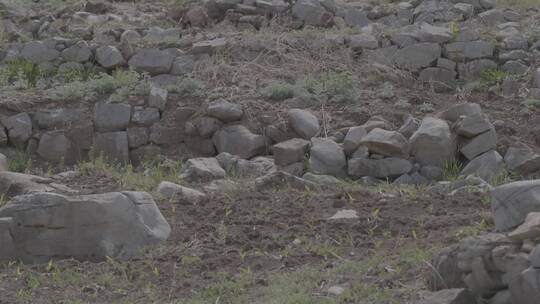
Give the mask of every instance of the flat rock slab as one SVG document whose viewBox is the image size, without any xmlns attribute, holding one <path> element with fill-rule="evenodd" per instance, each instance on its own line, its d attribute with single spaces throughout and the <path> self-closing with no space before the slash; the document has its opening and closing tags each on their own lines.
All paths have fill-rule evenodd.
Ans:
<svg viewBox="0 0 540 304">
<path fill-rule="evenodd" d="M 125 260 L 132 257 L 145 247 L 159 243 L 168 239 L 171 229 L 149 193 L 142 192 L 114 192 L 102 194 L 77 196 L 66 196 L 58 194 L 41 192 L 16 197 L 0 210 L 0 217 L 3 223 L 0 227 L 0 238 L 3 242 L 0 248 L 0 260 L 18 260 L 28 263 L 43 263 L 53 260 L 72 258 L 80 260 L 103 261 L 108 257 Z"/>
</svg>

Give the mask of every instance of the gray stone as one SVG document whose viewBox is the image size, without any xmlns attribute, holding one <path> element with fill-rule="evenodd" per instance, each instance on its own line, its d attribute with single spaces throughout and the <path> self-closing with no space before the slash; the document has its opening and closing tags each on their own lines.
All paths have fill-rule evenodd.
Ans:
<svg viewBox="0 0 540 304">
<path fill-rule="evenodd" d="M 92 52 L 88 45 L 85 41 L 81 41 L 63 50 L 61 53 L 62 58 L 66 61 L 75 62 L 86 62 L 90 60 L 92 56 Z"/>
<path fill-rule="evenodd" d="M 37 41 L 33 41 L 26 43 L 23 47 L 21 51 L 21 56 L 25 59 L 33 63 L 38 64 L 52 61 L 58 58 L 60 54 L 57 50 L 47 47 L 43 42 Z"/>
<path fill-rule="evenodd" d="M 494 128 L 487 118 L 482 115 L 478 114 L 471 114 L 473 115 L 464 116 L 459 119 L 456 124 L 455 129 L 457 134 L 470 138 L 474 137 L 488 131 Z"/>
<path fill-rule="evenodd" d="M 351 160 L 353 158 L 368 158 L 369 156 L 369 150 L 367 147 L 363 146 L 359 146 L 350 156 Z"/>
<path fill-rule="evenodd" d="M 274 160 L 276 165 L 281 166 L 286 166 L 294 163 L 303 161 L 310 145 L 310 142 L 303 139 L 295 138 L 277 144 L 272 147 L 272 152 L 274 156 Z"/>
<path fill-rule="evenodd" d="M 94 111 L 94 121 L 96 130 L 100 132 L 114 131 L 118 131 L 125 130 L 130 122 L 131 112 L 131 106 L 126 103 L 108 103 L 100 102 L 95 104 Z"/>
<path fill-rule="evenodd" d="M 450 41 L 453 37 L 452 31 L 447 27 L 435 26 L 423 21 L 420 25 L 418 33 L 418 40 L 421 42 L 429 42 L 444 43 Z"/>
<path fill-rule="evenodd" d="M 160 119 L 160 114 L 158 109 L 156 108 L 150 108 L 136 107 L 133 113 L 131 120 L 131 122 L 138 125 L 149 126 L 159 121 Z"/>
<path fill-rule="evenodd" d="M 309 166 L 309 171 L 316 174 L 331 175 L 339 177 L 345 177 L 347 174 L 347 163 L 345 154 L 341 146 L 331 140 L 327 139 L 312 138 L 312 146 L 310 151 Z"/>
<path fill-rule="evenodd" d="M 415 172 L 411 174 L 404 174 L 397 178 L 393 183 L 399 185 L 418 185 L 427 184 L 428 180 L 417 172 Z"/>
<path fill-rule="evenodd" d="M 172 65 L 171 74 L 174 75 L 186 75 L 192 72 L 195 66 L 196 62 L 196 56 L 192 55 L 183 55 L 175 58 Z"/>
<path fill-rule="evenodd" d="M 505 289 L 507 290 L 500 291 L 495 294 L 489 301 L 490 301 L 489 304 L 512 304 L 511 294 L 510 294 L 509 290 Z"/>
<path fill-rule="evenodd" d="M 186 204 L 199 205 L 207 199 L 207 195 L 197 190 L 182 186 L 171 182 L 163 181 L 158 186 L 157 191 L 156 191 L 160 198 L 166 199 L 172 201 L 179 202 L 182 204 Z"/>
<path fill-rule="evenodd" d="M 116 47 L 112 46 L 100 46 L 96 51 L 96 61 L 103 67 L 107 69 L 113 69 L 126 64 L 126 62 L 122 54 Z"/>
<path fill-rule="evenodd" d="M 216 118 L 226 123 L 241 120 L 243 116 L 243 110 L 241 105 L 231 103 L 223 99 L 219 99 L 210 103 L 207 108 L 206 112 L 208 116 Z"/>
<path fill-rule="evenodd" d="M 292 109 L 288 111 L 288 120 L 291 128 L 301 137 L 308 140 L 315 136 L 319 134 L 320 128 L 319 122 L 317 118 L 312 114 L 306 110 L 298 109 Z"/>
<path fill-rule="evenodd" d="M 184 132 L 184 126 L 172 126 L 161 123 L 156 123 L 151 126 L 150 131 L 149 140 L 153 143 L 159 145 L 169 145 L 178 144 L 182 142 L 186 139 Z"/>
<path fill-rule="evenodd" d="M 316 26 L 328 26 L 332 23 L 333 19 L 333 15 L 325 9 L 318 0 L 298 0 L 292 7 L 292 15 L 296 18 L 302 21 L 306 24 Z"/>
<path fill-rule="evenodd" d="M 459 78 L 463 80 L 474 80 L 480 78 L 485 71 L 492 70 L 498 68 L 497 63 L 492 60 L 488 59 L 480 59 L 478 60 L 474 60 L 467 63 L 462 64 L 462 63 L 458 64 L 458 70 Z"/>
<path fill-rule="evenodd" d="M 458 267 L 458 257 L 459 249 L 457 245 L 452 245 L 452 246 L 443 248 L 434 253 L 431 262 L 432 268 L 428 277 L 428 285 L 430 289 L 435 291 L 443 289 L 461 288 L 466 287 L 462 279 L 462 272 Z"/>
<path fill-rule="evenodd" d="M 460 152 L 468 159 L 471 160 L 477 156 L 483 153 L 496 148 L 497 142 L 497 135 L 495 129 L 491 128 L 490 130 L 479 135 L 475 137 L 467 142 L 460 148 Z"/>
<path fill-rule="evenodd" d="M 194 159 L 189 159 L 183 167 L 180 176 L 183 180 L 184 179 L 189 182 L 208 182 L 213 180 L 220 179 L 224 178 L 226 174 L 225 170 L 222 168 L 216 158 L 192 158 Z"/>
<path fill-rule="evenodd" d="M 171 69 L 174 58 L 169 52 L 159 50 L 155 49 L 141 49 L 134 54 L 130 59 L 128 63 L 130 67 L 134 68 L 137 72 L 146 72 L 152 75 L 163 74 L 168 73 Z"/>
<path fill-rule="evenodd" d="M 409 138 L 416 132 L 420 125 L 420 122 L 410 114 L 406 114 L 403 125 L 399 128 L 398 132 L 402 134 L 405 138 Z"/>
<path fill-rule="evenodd" d="M 208 138 L 212 137 L 215 132 L 220 129 L 223 125 L 221 121 L 215 118 L 209 117 L 201 117 L 195 120 L 195 125 L 198 135 L 202 137 L 203 138 Z"/>
<path fill-rule="evenodd" d="M 75 163 L 80 158 L 79 151 L 76 150 L 72 143 L 65 135 L 63 131 L 48 131 L 43 134 L 40 139 L 38 148 L 37 153 L 40 157 L 47 161 L 57 163 L 63 163 L 67 165 L 71 165 Z"/>
<path fill-rule="evenodd" d="M 360 158 L 350 159 L 348 163 L 348 172 L 351 177 L 358 178 L 365 176 L 380 178 L 390 178 L 400 176 L 409 172 L 410 172 L 413 167 L 410 161 L 404 159 L 391 157 L 378 160 L 370 159 L 362 159 Z"/>
<path fill-rule="evenodd" d="M 346 37 L 346 44 L 353 49 L 376 49 L 379 47 L 379 43 L 376 37 L 372 35 L 363 33 L 361 34 L 350 35 Z"/>
<path fill-rule="evenodd" d="M 416 161 L 422 165 L 428 165 L 441 167 L 454 159 L 456 149 L 455 146 L 455 141 L 447 123 L 443 120 L 431 117 L 425 117 L 422 121 L 420 126 L 416 132 L 411 136 L 410 141 L 411 153 L 415 158 Z"/>
<path fill-rule="evenodd" d="M 235 176 L 247 178 L 248 177 L 254 178 L 269 174 L 276 171 L 273 159 L 266 157 L 257 157 L 251 160 L 239 159 L 236 161 L 235 168 L 234 172 Z"/>
<path fill-rule="evenodd" d="M 161 243 L 167 239 L 171 230 L 169 225 L 160 212 L 150 194 L 143 192 L 114 192 L 102 194 L 77 196 L 72 197 L 51 193 L 37 193 L 16 197 L 0 210 L 0 218 L 12 218 L 12 223 L 9 228 L 11 240 L 0 248 L 0 260 L 21 260 L 27 263 L 45 263 L 51 260 L 74 258 L 80 260 L 103 261 L 108 257 L 121 260 L 129 259 L 139 253 L 144 247 Z"/>
<path fill-rule="evenodd" d="M 505 50 L 527 50 L 529 47 L 527 38 L 521 35 L 517 36 L 511 36 L 504 38 L 501 44 L 501 47 Z"/>
<path fill-rule="evenodd" d="M 4 154 L 0 153 L 0 172 L 5 171 L 9 171 L 9 163 L 8 159 Z"/>
<path fill-rule="evenodd" d="M 46 185 L 52 181 L 49 179 L 37 176 L 19 173 L 4 171 L 0 171 L 0 194 L 6 198 L 14 197 L 20 195 L 38 192 L 45 192 L 54 191 L 54 188 Z"/>
<path fill-rule="evenodd" d="M 540 212 L 530 212 L 526 217 L 523 223 L 508 234 L 509 238 L 517 243 L 520 243 L 526 240 L 538 240 L 540 236 Z"/>
<path fill-rule="evenodd" d="M 441 49 L 438 43 L 418 43 L 401 49 L 395 54 L 394 58 L 394 62 L 398 67 L 409 70 L 413 71 L 417 71 L 423 68 L 429 67 L 440 57 L 441 53 Z"/>
<path fill-rule="evenodd" d="M 531 180 L 527 181 L 520 181 L 511 183 L 496 187 L 491 190 L 491 208 L 494 216 L 495 228 L 500 231 L 506 231 L 515 227 L 523 223 L 528 213 L 533 212 L 540 212 L 540 180 Z"/>
<path fill-rule="evenodd" d="M 33 119 L 37 124 L 39 128 L 44 129 L 60 129 L 73 126 L 80 122 L 81 118 L 85 116 L 85 109 L 79 108 L 58 108 L 60 109 L 44 110 L 33 113 Z"/>
<path fill-rule="evenodd" d="M 441 167 L 427 165 L 429 166 L 423 166 L 420 171 L 420 174 L 430 181 L 438 181 L 442 179 L 443 175 L 443 171 Z"/>
<path fill-rule="evenodd" d="M 503 159 L 498 152 L 492 150 L 482 154 L 471 160 L 463 169 L 461 173 L 463 175 L 474 175 L 479 177 L 484 180 L 489 181 L 498 176 L 503 172 L 504 168 L 504 164 Z"/>
<path fill-rule="evenodd" d="M 457 42 L 446 44 L 444 49 L 444 53 L 446 57 L 452 60 L 457 61 L 462 61 L 476 59 L 484 58 L 493 56 L 494 48 L 492 44 L 486 41 L 478 40 L 479 41 L 461 42 Z"/>
<path fill-rule="evenodd" d="M 198 42 L 193 44 L 191 51 L 192 54 L 213 54 L 224 49 L 227 43 L 225 38 L 216 38 L 212 40 Z"/>
<path fill-rule="evenodd" d="M 513 303 L 526 304 L 536 304 L 540 298 L 540 269 L 533 268 L 529 268 L 521 273 L 521 275 L 515 280 L 510 283 L 509 288 L 510 292 L 512 296 Z"/>
<path fill-rule="evenodd" d="M 139 147 L 148 143 L 149 137 L 149 131 L 147 128 L 143 127 L 133 127 L 127 129 L 128 142 L 129 148 L 135 148 Z"/>
<path fill-rule="evenodd" d="M 540 170 L 540 154 L 535 153 L 533 150 L 526 146 L 512 146 L 508 148 L 508 149 L 504 157 L 504 159 L 508 169 L 513 172 L 524 175 L 534 173 Z"/>
<path fill-rule="evenodd" d="M 438 92 L 442 92 L 447 91 L 452 89 L 455 84 L 457 73 L 453 70 L 448 70 L 443 68 L 435 67 L 430 67 L 421 71 L 418 79 L 421 81 L 427 82 L 432 84 L 435 91 Z"/>
<path fill-rule="evenodd" d="M 532 251 L 529 256 L 529 258 L 528 258 L 531 263 L 531 266 L 535 268 L 540 268 L 540 244 L 538 244 Z"/>
<path fill-rule="evenodd" d="M 474 115 L 482 113 L 480 105 L 476 103 L 462 103 L 453 106 L 442 112 L 440 115 L 441 118 L 448 121 L 455 122 L 462 116 Z"/>
<path fill-rule="evenodd" d="M 218 153 L 227 152 L 240 157 L 246 159 L 262 154 L 266 151 L 268 140 L 265 136 L 254 134 L 247 128 L 241 125 L 234 125 L 225 127 L 215 133 L 212 139 L 217 149 Z"/>
<path fill-rule="evenodd" d="M 326 175 L 315 174 L 308 172 L 302 176 L 302 178 L 308 181 L 324 186 L 333 186 L 337 185 L 342 184 L 342 181 L 335 177 L 334 176 Z"/>
<path fill-rule="evenodd" d="M 30 116 L 26 113 L 21 113 L 2 119 L 1 122 L 7 130 L 8 139 L 10 143 L 16 146 L 24 146 L 32 135 L 32 122 Z"/>
<path fill-rule="evenodd" d="M 343 8 L 338 10 L 337 14 L 341 17 L 342 17 L 345 24 L 349 26 L 358 28 L 362 28 L 370 24 L 371 22 L 368 18 L 366 12 L 362 10 L 353 8 Z"/>
<path fill-rule="evenodd" d="M 346 154 L 349 155 L 353 154 L 358 148 L 360 145 L 361 141 L 367 134 L 367 133 L 366 129 L 362 126 L 358 126 L 354 127 L 350 127 L 344 139 L 343 143 L 343 147 Z"/>
<path fill-rule="evenodd" d="M 168 95 L 168 91 L 165 89 L 156 86 L 152 86 L 151 90 L 150 91 L 148 102 L 150 107 L 153 107 L 159 109 L 160 111 L 164 111 L 166 107 L 167 103 Z"/>
<path fill-rule="evenodd" d="M 503 13 L 503 11 L 499 9 L 492 9 L 483 12 L 479 14 L 478 15 L 485 24 L 492 26 L 498 23 L 501 23 L 505 21 Z"/>
<path fill-rule="evenodd" d="M 502 70 L 510 74 L 521 75 L 522 75 L 528 72 L 529 68 L 529 66 L 523 63 L 518 60 L 511 60 L 502 65 L 501 70 Z"/>
<path fill-rule="evenodd" d="M 457 63 L 453 61 L 445 58 L 438 58 L 437 63 L 437 67 L 438 67 L 452 71 L 455 71 Z"/>
<path fill-rule="evenodd" d="M 357 219 L 359 218 L 356 210 L 338 210 L 334 215 L 328 218 L 328 220 L 348 220 Z"/>
<path fill-rule="evenodd" d="M 502 281 L 502 273 L 490 271 L 486 264 L 486 260 L 482 257 L 473 257 L 471 263 L 471 272 L 465 275 L 464 276 L 464 281 L 470 291 L 478 297 L 490 297 L 498 290 L 504 289 L 505 285 Z"/>
<path fill-rule="evenodd" d="M 281 171 L 277 171 L 267 175 L 259 177 L 255 179 L 255 186 L 258 191 L 264 191 L 287 187 L 288 187 L 300 190 L 313 189 L 320 187 L 320 186 L 314 183 L 290 174 Z"/>
<path fill-rule="evenodd" d="M 394 131 L 389 131 L 378 128 L 374 128 L 376 129 L 371 130 L 368 134 L 361 139 L 360 144 L 367 147 L 371 153 L 375 153 L 387 156 L 408 157 L 409 153 L 409 145 L 408 141 L 401 133 Z"/>
<path fill-rule="evenodd" d="M 534 88 L 540 88 L 540 68 L 538 68 L 534 71 L 533 75 L 532 86 Z"/>
<path fill-rule="evenodd" d="M 476 302 L 474 295 L 470 291 L 466 289 L 445 289 L 437 292 L 433 292 L 424 299 L 420 301 L 420 304 L 472 304 Z"/>
<path fill-rule="evenodd" d="M 120 162 L 126 164 L 129 162 L 129 148 L 128 143 L 127 132 L 123 131 L 118 132 L 96 133 L 94 143 L 94 147 L 96 155 L 98 156 L 102 155 L 105 159 L 114 162 Z"/>
</svg>

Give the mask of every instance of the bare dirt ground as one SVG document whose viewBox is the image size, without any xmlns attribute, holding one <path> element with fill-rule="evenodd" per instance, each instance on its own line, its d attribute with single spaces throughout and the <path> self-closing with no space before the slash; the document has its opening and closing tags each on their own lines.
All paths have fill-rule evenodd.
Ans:
<svg viewBox="0 0 540 304">
<path fill-rule="evenodd" d="M 27 266 L 15 263 L 3 265 L 0 274 L 1 303 L 415 303 L 425 286 L 431 252 L 466 236 L 482 232 L 491 226 L 487 202 L 483 194 L 468 193 L 451 197 L 426 193 L 421 189 L 407 188 L 366 188 L 346 184 L 342 187 L 312 192 L 287 189 L 265 193 L 255 191 L 247 180 L 242 188 L 214 195 L 202 205 L 184 205 L 174 201 L 159 201 L 159 206 L 172 227 L 172 235 L 165 245 L 150 250 L 137 259 L 127 262 L 109 260 L 101 263 L 70 261 L 52 262 L 46 265 Z M 73 188 L 90 193 L 116 190 L 121 182 L 106 175 L 76 178 L 67 183 Z M 344 208 L 358 211 L 359 219 L 331 221 L 327 218 Z M 335 285 L 344 286 L 347 291 L 339 296 L 327 294 L 328 287 Z"/>
</svg>

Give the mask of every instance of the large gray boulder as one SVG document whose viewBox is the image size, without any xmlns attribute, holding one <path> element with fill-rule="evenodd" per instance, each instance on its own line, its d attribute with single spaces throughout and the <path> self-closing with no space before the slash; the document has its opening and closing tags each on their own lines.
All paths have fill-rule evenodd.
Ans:
<svg viewBox="0 0 540 304">
<path fill-rule="evenodd" d="M 243 110 L 241 105 L 231 103 L 223 99 L 219 99 L 214 101 L 209 104 L 206 112 L 208 116 L 216 118 L 225 123 L 236 121 L 241 119 L 243 115 Z"/>
<path fill-rule="evenodd" d="M 126 62 L 122 54 L 116 47 L 112 46 L 100 46 L 96 51 L 96 61 L 103 67 L 107 69 L 112 69 L 124 65 Z"/>
<path fill-rule="evenodd" d="M 478 156 L 469 162 L 463 169 L 461 173 L 463 175 L 474 175 L 479 177 L 488 182 L 502 173 L 504 169 L 504 162 L 502 157 L 497 151 L 492 150 Z"/>
<path fill-rule="evenodd" d="M 108 103 L 100 102 L 95 104 L 94 109 L 94 121 L 96 130 L 100 132 L 117 131 L 122 131 L 126 129 L 130 121 L 131 113 L 131 106 L 126 103 Z"/>
<path fill-rule="evenodd" d="M 444 51 L 445 56 L 450 59 L 456 61 L 462 61 L 482 58 L 489 57 L 493 56 L 494 51 L 494 47 L 492 43 L 486 41 L 478 40 L 477 41 L 457 42 L 446 44 Z"/>
<path fill-rule="evenodd" d="M 66 61 L 71 62 L 85 62 L 92 58 L 92 52 L 86 41 L 81 41 L 63 50 L 61 53 L 62 58 Z"/>
<path fill-rule="evenodd" d="M 343 147 L 346 154 L 349 155 L 353 154 L 358 148 L 360 145 L 361 141 L 367 134 L 367 133 L 366 129 L 362 126 L 358 126 L 354 127 L 350 127 L 343 141 Z"/>
<path fill-rule="evenodd" d="M 496 148 L 497 142 L 497 135 L 493 126 L 488 131 L 481 134 L 464 143 L 460 150 L 460 151 L 467 159 L 471 160 L 477 156 L 483 153 Z"/>
<path fill-rule="evenodd" d="M 307 152 L 310 145 L 310 142 L 306 140 L 298 138 L 294 138 L 274 145 L 271 149 L 273 153 L 274 157 L 275 164 L 279 166 L 286 166 L 296 162 L 300 162 L 304 160 L 306 152 Z"/>
<path fill-rule="evenodd" d="M 245 159 L 248 159 L 258 155 L 262 154 L 266 151 L 268 140 L 266 136 L 255 134 L 244 126 L 240 125 L 233 125 L 222 128 L 215 133 L 212 138 L 214 144 L 217 149 L 218 153 L 227 152 Z"/>
<path fill-rule="evenodd" d="M 42 192 L 16 197 L 0 210 L 0 216 L 3 220 L 0 230 L 0 238 L 3 242 L 0 248 L 0 260 L 20 260 L 26 263 L 43 263 L 54 260 L 73 258 L 80 260 L 103 261 L 108 257 L 124 260 L 134 256 L 147 246 L 157 244 L 166 240 L 172 230 L 149 193 L 141 192 L 118 192 L 70 197 L 58 194 Z"/>
<path fill-rule="evenodd" d="M 55 189 L 47 185 L 52 181 L 49 179 L 37 176 L 20 173 L 5 171 L 2 172 L 0 172 L 0 196 L 7 198 L 13 197 L 19 195 L 27 194 L 37 192 L 45 192 L 54 191 Z"/>
<path fill-rule="evenodd" d="M 7 130 L 7 134 L 10 142 L 11 143 L 16 146 L 24 146 L 29 139 L 32 135 L 32 122 L 30 116 L 26 113 L 20 113 L 1 120 L 1 122 Z"/>
<path fill-rule="evenodd" d="M 400 133 L 396 131 L 389 131 L 378 128 L 375 128 L 360 140 L 360 144 L 367 147 L 371 153 L 375 153 L 387 156 L 403 157 L 406 158 L 409 156 L 409 143 L 407 139 Z"/>
<path fill-rule="evenodd" d="M 423 68 L 429 67 L 440 57 L 441 53 L 441 48 L 438 43 L 419 43 L 417 44 L 411 45 L 399 50 L 394 57 L 394 62 L 398 67 L 409 70 L 413 71 L 417 71 Z"/>
<path fill-rule="evenodd" d="M 45 43 L 38 41 L 32 41 L 27 43 L 23 47 L 21 51 L 21 56 L 25 59 L 35 64 L 38 64 L 55 60 L 61 55 L 57 50 L 49 48 Z"/>
<path fill-rule="evenodd" d="M 504 157 L 504 160 L 509 170 L 516 173 L 525 175 L 526 174 L 530 174 L 536 172 L 540 170 L 540 155 L 528 147 L 524 146 L 513 146 L 509 147 Z"/>
<path fill-rule="evenodd" d="M 333 20 L 333 15 L 322 5 L 320 1 L 316 0 L 300 0 L 296 1 L 292 8 L 292 15 L 296 18 L 302 21 L 306 24 L 316 26 L 328 26 L 332 24 Z"/>
<path fill-rule="evenodd" d="M 523 223 L 528 213 L 540 211 L 540 180 L 528 180 L 509 183 L 495 188 L 491 190 L 491 208 L 494 216 L 495 228 L 499 231 L 507 231 Z"/>
<path fill-rule="evenodd" d="M 313 138 L 312 141 L 312 146 L 310 151 L 309 166 L 309 171 L 316 174 L 331 175 L 338 177 L 347 177 L 347 163 L 345 153 L 340 145 L 329 139 Z"/>
<path fill-rule="evenodd" d="M 220 165 L 216 158 L 194 158 L 188 160 L 184 165 L 179 176 L 189 182 L 207 182 L 218 179 L 222 179 L 226 176 L 226 172 Z"/>
<path fill-rule="evenodd" d="M 140 49 L 136 54 L 132 56 L 128 62 L 129 66 L 139 72 L 146 72 L 152 75 L 164 74 L 168 73 L 171 69 L 174 58 L 169 52 L 156 49 Z"/>
<path fill-rule="evenodd" d="M 101 156 L 105 159 L 112 162 L 120 162 L 126 164 L 129 162 L 129 148 L 127 132 L 123 131 L 116 132 L 96 133 L 94 141 L 94 150 L 97 156 Z"/>
<path fill-rule="evenodd" d="M 480 114 L 482 113 L 480 105 L 476 103 L 463 103 L 452 106 L 440 113 L 440 117 L 445 120 L 453 122 L 457 121 L 461 116 L 470 116 Z"/>
<path fill-rule="evenodd" d="M 42 158 L 47 161 L 57 163 L 63 163 L 69 165 L 74 164 L 78 160 L 80 155 L 70 139 L 66 137 L 63 131 L 48 131 L 43 134 L 40 139 L 37 151 L 37 154 Z"/>
<path fill-rule="evenodd" d="M 358 158 L 350 159 L 348 163 L 348 173 L 350 177 L 357 178 L 363 177 L 365 176 L 379 178 L 393 178 L 410 172 L 413 166 L 409 160 L 391 157 L 377 160 L 375 159 L 366 159 Z"/>
<path fill-rule="evenodd" d="M 511 282 L 509 288 L 510 292 L 512 296 L 513 303 L 526 304 L 537 304 L 540 299 L 540 269 L 531 267 L 520 274 L 517 279 Z"/>
<path fill-rule="evenodd" d="M 447 163 L 453 160 L 455 156 L 456 146 L 455 140 L 447 123 L 443 120 L 432 117 L 425 117 L 422 121 L 420 126 L 416 132 L 411 136 L 410 141 L 411 153 L 417 162 L 424 166 L 428 165 L 442 167 Z"/>
<path fill-rule="evenodd" d="M 288 111 L 288 118 L 289 124 L 293 131 L 303 138 L 308 140 L 315 136 L 319 134 L 320 127 L 319 122 L 316 116 L 309 112 L 305 110 L 299 109 L 292 109 Z"/>
</svg>

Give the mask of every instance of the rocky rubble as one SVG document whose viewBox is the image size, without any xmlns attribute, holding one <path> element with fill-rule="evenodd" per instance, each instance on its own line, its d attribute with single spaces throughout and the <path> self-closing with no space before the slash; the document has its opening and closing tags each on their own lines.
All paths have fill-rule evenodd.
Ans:
<svg viewBox="0 0 540 304">
<path fill-rule="evenodd" d="M 499 232 L 465 238 L 460 243 L 442 250 L 435 255 L 432 262 L 434 269 L 430 279 L 430 287 L 434 290 L 445 290 L 451 288 L 460 288 L 473 295 L 479 303 L 537 303 L 540 299 L 540 287 L 538 257 L 540 250 L 540 205 L 536 191 L 539 180 L 529 180 L 502 185 L 491 190 L 491 205 L 495 221 L 495 227 Z M 447 303 L 463 303 L 456 300 L 459 296 L 453 293 L 451 299 Z M 439 293 L 434 293 L 432 297 L 437 298 Z"/>
</svg>

